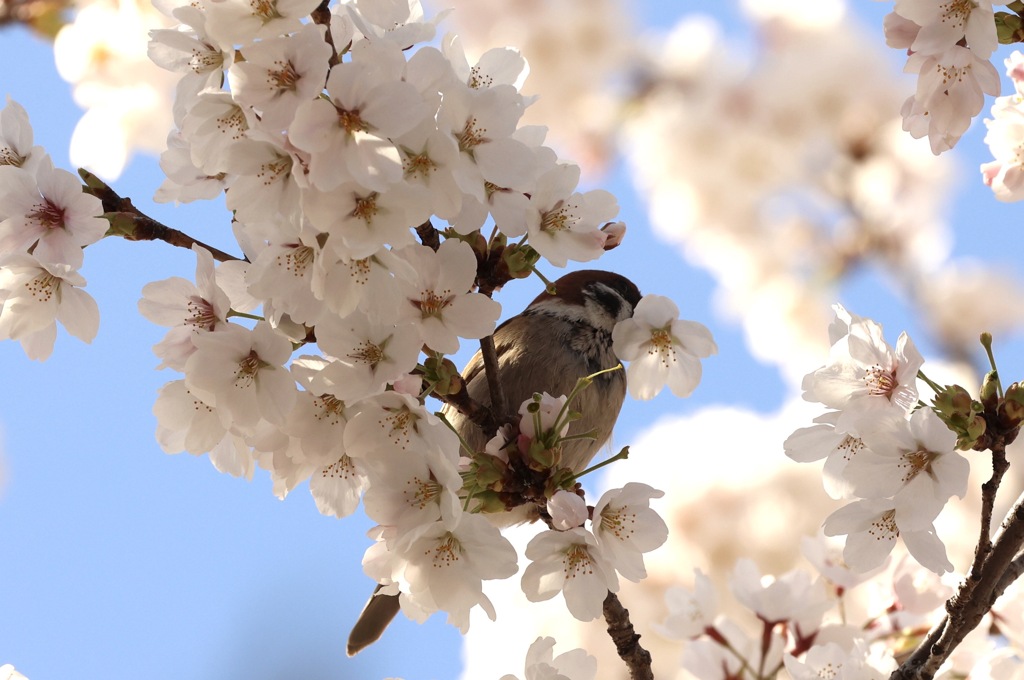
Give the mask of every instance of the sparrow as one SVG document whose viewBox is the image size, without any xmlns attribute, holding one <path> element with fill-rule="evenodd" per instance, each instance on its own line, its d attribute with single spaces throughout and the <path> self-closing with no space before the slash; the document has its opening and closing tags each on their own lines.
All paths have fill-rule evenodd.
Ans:
<svg viewBox="0 0 1024 680">
<path fill-rule="evenodd" d="M 500 324 L 493 334 L 502 389 L 509 409 L 514 409 L 537 393 L 544 392 L 556 397 L 570 394 L 579 379 L 620 365 L 612 347 L 612 331 L 616 323 L 631 316 L 641 297 L 638 287 L 622 275 L 600 270 L 582 270 L 565 275 L 554 282 L 554 290 L 541 293 L 519 314 Z M 594 439 L 574 439 L 562 443 L 560 466 L 581 472 L 609 439 L 626 394 L 625 372 L 620 370 L 599 374 L 590 386 L 580 393 L 572 408 L 582 416 L 572 423 L 568 434 L 594 432 Z M 399 610 L 399 595 L 379 594 L 379 585 L 361 613 L 349 636 L 346 653 L 352 656 L 378 639 Z M 472 451 L 483 451 L 490 435 L 456 409 L 446 406 L 443 412 L 456 431 Z M 462 372 L 469 397 L 490 407 L 490 392 L 481 353 L 477 352 Z M 507 513 L 494 513 L 487 516 L 497 525 L 505 527 L 539 518 L 536 506 L 521 506 Z"/>
</svg>

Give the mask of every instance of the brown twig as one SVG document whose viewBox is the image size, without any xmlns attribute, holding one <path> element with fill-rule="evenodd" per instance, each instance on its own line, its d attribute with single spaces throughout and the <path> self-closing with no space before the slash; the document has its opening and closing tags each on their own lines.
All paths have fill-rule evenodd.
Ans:
<svg viewBox="0 0 1024 680">
<path fill-rule="evenodd" d="M 479 402 L 470 397 L 464 381 L 461 376 L 453 376 L 452 385 L 458 385 L 458 389 L 453 389 L 446 394 L 435 394 L 434 396 L 446 404 L 450 405 L 476 424 L 486 433 L 493 433 L 497 431 L 499 424 L 492 411 Z"/>
<path fill-rule="evenodd" d="M 181 248 L 191 249 L 193 245 L 198 245 L 209 251 L 214 259 L 222 262 L 244 260 L 206 244 L 176 229 L 169 227 L 146 215 L 134 206 L 130 198 L 122 197 L 95 175 L 84 169 L 78 170 L 86 185 L 83 190 L 100 199 L 105 213 L 103 216 L 112 224 L 108 234 L 121 236 L 127 240 L 134 241 L 160 240 Z"/>
<path fill-rule="evenodd" d="M 629 617 L 629 612 L 623 606 L 615 594 L 610 591 L 603 602 L 603 612 L 609 634 L 621 659 L 626 663 L 631 680 L 653 680 L 652 659 L 651 654 L 639 644 L 640 635 L 636 634 Z"/>
<path fill-rule="evenodd" d="M 429 219 L 415 228 L 416 232 L 422 244 L 431 248 L 432 250 L 437 251 L 440 246 L 440 235 L 437 229 L 433 225 Z"/>
<path fill-rule="evenodd" d="M 310 15 L 313 22 L 326 28 L 324 39 L 331 49 L 331 55 L 328 61 L 329 66 L 333 67 L 340 62 L 336 46 L 331 31 L 331 14 L 329 8 L 329 4 L 330 0 L 322 0 L 319 6 L 312 11 Z"/>
</svg>

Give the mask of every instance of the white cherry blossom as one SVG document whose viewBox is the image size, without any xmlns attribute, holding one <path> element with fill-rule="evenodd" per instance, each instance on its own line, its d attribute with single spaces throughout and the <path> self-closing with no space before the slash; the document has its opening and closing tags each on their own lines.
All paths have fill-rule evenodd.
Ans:
<svg viewBox="0 0 1024 680">
<path fill-rule="evenodd" d="M 825 591 L 824 584 L 820 579 L 812 581 L 809 573 L 803 570 L 794 570 L 776 578 L 768 577 L 763 578 L 755 563 L 745 558 L 738 561 L 730 581 L 731 590 L 738 601 L 767 623 L 788 622 L 802 638 L 808 638 L 820 628 L 823 615 L 832 605 Z"/>
<path fill-rule="evenodd" d="M 844 474 L 847 464 L 867 448 L 863 440 L 854 434 L 840 431 L 835 426 L 841 414 L 837 411 L 829 411 L 814 419 L 814 425 L 796 430 L 785 441 L 783 445 L 786 455 L 798 462 L 811 462 L 825 458 L 825 462 L 822 471 L 824 488 L 831 497 L 836 499 L 848 497 L 852 492 L 851 482 Z"/>
<path fill-rule="evenodd" d="M 8 96 L 4 107 L 0 111 L 0 166 L 13 166 L 33 173 L 47 155 L 42 146 L 33 145 L 33 132 L 26 109 Z M 1 219 L 4 213 L 0 213 Z"/>
<path fill-rule="evenodd" d="M 660 633 L 672 639 L 693 639 L 700 635 L 713 625 L 719 610 L 718 599 L 714 584 L 701 570 L 694 569 L 694 587 L 691 589 L 673 585 L 667 589 L 665 595 L 665 602 L 669 613 L 664 623 L 656 627 Z"/>
<path fill-rule="evenodd" d="M 631 397 L 643 400 L 652 399 L 667 383 L 674 395 L 681 397 L 689 396 L 700 381 L 702 371 L 699 359 L 717 354 L 717 347 L 708 329 L 698 322 L 678 319 L 679 310 L 673 301 L 663 296 L 648 294 L 637 304 L 632 317 L 618 322 L 612 332 L 614 352 L 620 359 L 630 362 L 627 371 L 627 384 Z"/>
<path fill-rule="evenodd" d="M 554 529 L 563 531 L 582 526 L 589 517 L 588 511 L 585 500 L 579 495 L 571 491 L 559 490 L 547 501 L 547 511 L 551 518 L 551 524 Z"/>
<path fill-rule="evenodd" d="M 836 316 L 828 331 L 832 345 L 828 364 L 807 375 L 803 380 L 804 400 L 822 402 L 827 407 L 841 411 L 834 425 L 841 432 L 856 431 L 856 423 L 861 416 L 869 413 L 873 416 L 890 409 L 905 414 L 917 401 L 916 376 L 924 360 L 906 333 L 900 334 L 895 350 L 886 343 L 881 326 L 874 321 L 854 315 L 838 304 L 833 306 Z"/>
<path fill-rule="evenodd" d="M 29 358 L 44 361 L 52 352 L 56 337 L 56 322 L 60 322 L 70 334 L 88 343 L 96 336 L 99 323 L 99 311 L 95 300 L 82 289 L 86 283 L 85 279 L 68 265 L 43 262 L 28 254 L 15 254 L 0 258 L 0 339 L 18 340 Z"/>
<path fill-rule="evenodd" d="M 435 522 L 421 527 L 405 536 L 392 559 L 392 580 L 400 585 L 402 610 L 413 619 L 421 621 L 434 611 L 442 610 L 448 613 L 448 623 L 458 627 L 464 634 L 469 628 L 469 610 L 479 605 L 493 621 L 496 614 L 490 601 L 483 592 L 482 581 L 508 578 L 518 571 L 515 549 L 496 527 L 479 515 L 463 513 L 453 520 Z"/>
<path fill-rule="evenodd" d="M 526 548 L 525 555 L 531 562 L 524 572 L 522 578 L 523 591 L 532 603 L 551 599 L 561 591 L 571 614 L 580 621 L 590 621 L 602 616 L 602 605 L 609 591 L 617 592 L 619 588 L 618 579 L 613 566 L 606 558 L 593 534 L 582 527 L 565 531 L 550 530 L 542 532 L 532 539 Z"/>
<path fill-rule="evenodd" d="M 65 170 L 55 169 L 48 160 L 38 164 L 35 174 L 13 166 L 0 166 L 0 254 L 6 254 L 32 251 L 33 256 L 42 261 L 69 265 L 75 269 L 81 267 L 83 260 L 83 248 L 101 239 L 109 227 L 109 223 L 100 217 L 103 213 L 102 201 L 91 195 L 83 192 L 80 180 Z"/>
<path fill-rule="evenodd" d="M 620 489 L 613 489 L 604 493 L 595 505 L 593 513 L 593 532 L 606 557 L 620 575 L 633 582 L 641 582 L 647 575 L 642 555 L 658 548 L 667 540 L 669 532 L 664 520 L 650 506 L 650 499 L 664 497 L 663 492 L 641 483 L 630 482 Z"/>
<path fill-rule="evenodd" d="M 526 225 L 530 242 L 538 252 L 556 266 L 563 267 L 571 260 L 582 262 L 594 260 L 603 254 L 607 236 L 601 229 L 603 224 L 614 219 L 618 212 L 618 203 L 608 191 L 594 190 L 584 193 L 575 192 L 579 179 L 580 169 L 577 165 L 559 164 L 539 177 L 536 189 L 530 197 L 530 205 L 526 212 Z"/>
<path fill-rule="evenodd" d="M 415 278 L 408 281 L 398 281 L 398 286 L 404 300 L 399 307 L 399 317 L 415 325 L 418 329 L 424 343 L 434 350 L 447 354 L 456 352 L 460 345 L 459 338 L 478 339 L 492 333 L 501 310 L 500 304 L 480 293 L 471 292 L 476 276 L 476 258 L 469 244 L 453 239 L 444 241 L 436 252 L 425 246 L 411 246 L 398 252 L 398 256 L 407 262 L 415 273 Z"/>
<path fill-rule="evenodd" d="M 351 515 L 355 510 L 370 481 L 362 470 L 362 465 L 359 460 L 342 453 L 337 459 L 314 471 L 310 479 L 310 490 L 319 511 L 325 515 L 332 515 L 339 518 Z"/>
<path fill-rule="evenodd" d="M 533 439 L 543 436 L 546 432 L 553 431 L 557 426 L 556 436 L 560 438 L 566 435 L 571 424 L 570 420 L 564 418 L 560 421 L 558 417 L 564 415 L 567 396 L 554 397 L 546 393 L 541 393 L 525 401 L 521 404 L 518 412 L 520 416 L 519 430 L 523 436 Z"/>
<path fill-rule="evenodd" d="M 966 458 L 955 451 L 957 437 L 930 408 L 919 408 L 908 420 L 890 413 L 864 431 L 863 438 L 869 449 L 860 453 L 845 467 L 844 476 L 852 482 L 853 493 L 860 498 L 893 498 L 898 525 L 902 531 L 928 529 L 951 496 L 963 497 L 966 493 L 970 465 Z"/>
<path fill-rule="evenodd" d="M 153 412 L 157 419 L 156 439 L 165 453 L 175 453 L 185 451 L 194 455 L 199 455 L 210 451 L 218 445 L 227 433 L 227 429 L 215 409 L 205 403 L 190 393 L 183 380 L 175 380 L 164 385 L 160 390 L 153 406 Z"/>
<path fill-rule="evenodd" d="M 196 335 L 193 339 L 197 350 L 189 356 L 185 366 L 185 382 L 190 392 L 206 403 L 216 408 L 223 421 L 245 433 L 252 433 L 262 419 L 278 425 L 284 422 L 296 399 L 296 387 L 291 375 L 283 365 L 291 355 L 291 344 L 288 339 L 278 334 L 265 322 L 258 322 L 253 331 L 234 324 L 227 324 L 212 332 Z"/>
<path fill-rule="evenodd" d="M 907 99 L 901 111 L 904 121 L 904 130 L 916 138 L 928 137 L 932 152 L 937 155 L 952 148 L 969 126 L 973 118 L 981 111 L 985 95 L 996 96 L 1000 91 L 999 76 L 993 65 L 967 48 L 955 44 L 943 52 L 933 55 L 915 53 L 910 56 L 905 71 L 919 74 L 917 92 Z"/>
<path fill-rule="evenodd" d="M 847 566 L 857 571 L 868 571 L 879 566 L 891 552 L 898 538 L 902 537 L 909 552 L 921 565 L 939 574 L 952 571 L 953 567 L 946 555 L 945 547 L 931 525 L 923 529 L 900 531 L 894 505 L 891 499 L 857 500 L 832 513 L 824 522 L 824 531 L 827 536 L 847 535 L 843 556 Z"/>
<path fill-rule="evenodd" d="M 911 51 L 929 54 L 941 53 L 965 38 L 969 49 L 981 59 L 988 59 L 998 46 L 992 3 L 988 0 L 982 0 L 934 2 L 930 0 L 896 0 L 894 9 L 897 14 L 916 23 L 921 29 L 910 47 Z"/>
<path fill-rule="evenodd" d="M 217 40 L 219 45 L 226 49 L 235 44 L 248 43 L 257 38 L 271 38 L 300 29 L 302 25 L 300 20 L 310 14 L 319 4 L 316 0 L 269 0 L 265 2 L 251 3 L 245 0 L 222 0 L 203 4 L 207 15 L 207 29 L 210 36 Z"/>
<path fill-rule="evenodd" d="M 216 330 L 219 325 L 226 323 L 230 305 L 228 297 L 218 284 L 213 258 L 209 251 L 199 246 L 193 246 L 197 258 L 195 284 L 179 276 L 146 284 L 141 291 L 143 296 L 138 305 L 139 312 L 154 324 L 171 327 L 164 339 L 154 347 L 154 353 L 163 360 L 159 368 L 169 367 L 178 370 L 183 370 L 185 362 L 195 349 L 193 338 L 196 334 Z"/>
<path fill-rule="evenodd" d="M 320 191 L 330 191 L 347 181 L 352 181 L 369 190 L 382 191 L 403 178 L 402 163 L 394 143 L 390 141 L 410 130 L 431 113 L 413 84 L 402 81 L 392 65 L 396 59 L 404 66 L 405 62 L 395 46 L 384 43 L 369 45 L 363 41 L 352 60 L 336 65 L 331 70 L 326 83 L 329 99 L 314 99 L 299 106 L 289 130 L 289 138 L 297 147 L 310 153 L 310 180 Z"/>
<path fill-rule="evenodd" d="M 597 672 L 597 659 L 578 648 L 563 653 L 555 657 L 553 651 L 556 640 L 550 637 L 538 637 L 531 645 L 527 653 L 524 671 L 524 680 L 595 680 Z M 502 676 L 501 680 L 519 680 L 516 676 L 509 674 Z"/>
<path fill-rule="evenodd" d="M 377 320 L 356 310 L 344 318 L 328 315 L 317 326 L 318 345 L 333 358 L 311 381 L 316 391 L 332 394 L 340 399 L 352 401 L 383 391 L 386 385 L 393 382 L 409 372 L 416 366 L 422 341 L 413 327 Z"/>
<path fill-rule="evenodd" d="M 307 24 L 294 34 L 266 39 L 243 49 L 244 61 L 235 61 L 228 70 L 228 81 L 233 98 L 239 103 L 254 109 L 260 114 L 261 128 L 275 131 L 287 128 L 293 119 L 296 110 L 301 103 L 316 98 L 322 92 L 327 73 L 331 49 L 324 39 L 324 29 L 316 24 Z"/>
</svg>

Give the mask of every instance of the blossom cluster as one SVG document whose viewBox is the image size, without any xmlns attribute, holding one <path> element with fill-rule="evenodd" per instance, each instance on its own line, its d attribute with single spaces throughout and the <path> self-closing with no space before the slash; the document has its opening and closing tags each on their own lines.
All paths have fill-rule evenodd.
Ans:
<svg viewBox="0 0 1024 680">
<path fill-rule="evenodd" d="M 190 202 L 225 194 L 242 259 L 195 245 L 195 281 L 176 276 L 144 286 L 138 310 L 169 331 L 153 350 L 164 367 L 184 374 L 162 387 L 154 404 L 158 443 L 168 453 L 208 454 L 217 470 L 247 478 L 264 467 L 280 498 L 307 480 L 320 512 L 343 518 L 361 503 L 376 526 L 363 568 L 416 621 L 445 610 L 451 623 L 465 631 L 474 606 L 496 616 L 481 582 L 511 577 L 518 569 L 516 549 L 484 515 L 477 472 L 488 452 L 468 450 L 442 416 L 428 412 L 425 401 L 440 380 L 435 369 L 466 340 L 492 334 L 501 305 L 477 290 L 478 263 L 516 238 L 530 270 L 539 256 L 556 266 L 595 259 L 622 239 L 615 199 L 606 191 L 577 192 L 580 171 L 544 145 L 545 129 L 519 124 L 529 100 L 518 91 L 526 63 L 513 49 L 492 49 L 471 65 L 452 35 L 433 46 L 435 23 L 424 19 L 418 3 L 342 3 L 325 12 L 309 0 L 284 0 L 256 5 L 230 0 L 161 7 L 180 25 L 152 30 L 148 54 L 158 65 L 178 75 L 172 132 L 160 161 L 167 178 L 155 195 L 159 201 Z M 87 342 L 97 332 L 96 304 L 81 291 L 82 250 L 108 233 L 102 203 L 68 172 L 57 170 L 33 141 L 25 110 L 11 101 L 0 117 L 0 255 L 0 334 L 21 340 L 30 357 L 44 358 L 52 351 L 56 319 Z M 523 588 L 532 599 L 547 599 L 563 589 L 573 615 L 592 620 L 620 574 L 633 581 L 644 577 L 642 554 L 663 543 L 668 530 L 647 503 L 661 493 L 640 484 L 605 494 L 594 509 L 593 529 L 572 470 L 551 470 L 544 497 L 574 497 L 577 522 L 559 517 L 528 547 Z M 706 327 L 677 319 L 678 309 L 666 298 L 647 296 L 628 326 L 615 331 L 615 349 L 630 365 L 631 391 L 648 399 L 668 383 L 675 393 L 688 396 L 700 381 L 700 359 L 716 351 Z M 552 449 L 571 438 L 569 398 L 544 396 L 549 423 L 527 401 L 513 449 L 541 439 Z M 489 240 L 479 232 L 487 223 L 494 226 Z"/>
<path fill-rule="evenodd" d="M 1000 89 L 998 73 L 989 60 L 998 45 L 995 19 L 991 1 L 938 3 L 927 0 L 896 0 L 893 12 L 886 17 L 884 25 L 887 44 L 891 47 L 908 50 L 909 56 L 904 71 L 918 75 L 916 92 L 903 104 L 903 128 L 916 138 L 928 137 L 933 152 L 937 155 L 952 148 L 967 129 L 984 104 L 984 95 L 998 96 Z"/>
<path fill-rule="evenodd" d="M 983 180 L 992 190 L 996 199 L 1009 202 L 1021 200 L 1024 196 L 1024 54 L 1016 50 L 1005 60 L 1006 72 L 1014 85 L 1014 93 L 997 98 L 991 109 L 992 119 L 986 119 L 987 131 L 985 142 L 991 150 L 994 160 L 980 166 Z"/>
<path fill-rule="evenodd" d="M 0 112 L 0 339 L 18 340 L 29 357 L 42 360 L 51 355 L 56 337 L 58 320 L 71 334 L 89 343 L 98 331 L 99 315 L 95 301 L 82 289 L 86 283 L 79 270 L 83 262 L 83 249 L 103 237 L 108 227 L 100 200 L 83 192 L 79 179 L 67 171 L 56 168 L 43 148 L 33 144 L 33 133 L 26 110 L 11 99 Z"/>
<path fill-rule="evenodd" d="M 843 556 L 850 567 L 864 571 L 880 566 L 900 536 L 911 554 L 924 566 L 939 573 L 953 570 L 933 523 L 951 496 L 965 496 L 970 463 L 956 451 L 957 437 L 932 409 L 918 405 L 917 377 L 924 360 L 907 334 L 901 334 L 894 349 L 885 341 L 880 324 L 851 313 L 836 304 L 836 318 L 828 330 L 832 344 L 828 364 L 807 375 L 803 381 L 804 399 L 822 404 L 829 410 L 815 419 L 815 425 L 795 431 L 785 442 L 786 454 L 801 463 L 824 459 L 823 477 L 826 491 L 833 497 L 854 500 L 825 519 L 825 534 L 848 536 Z"/>
</svg>

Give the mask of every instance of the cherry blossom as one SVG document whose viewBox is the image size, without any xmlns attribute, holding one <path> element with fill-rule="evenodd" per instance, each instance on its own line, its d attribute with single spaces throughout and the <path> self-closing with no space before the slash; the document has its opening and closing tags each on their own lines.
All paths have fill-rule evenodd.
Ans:
<svg viewBox="0 0 1024 680">
<path fill-rule="evenodd" d="M 707 328 L 698 322 L 680 320 L 678 307 L 667 297 L 647 294 L 637 305 L 631 318 L 620 321 L 612 331 L 615 354 L 622 360 L 631 362 L 627 371 L 627 386 L 632 397 L 643 400 L 654 398 L 667 382 L 674 395 L 682 397 L 689 396 L 701 379 L 701 366 L 699 360 L 717 353 L 717 348 Z"/>
<path fill-rule="evenodd" d="M 82 289 L 86 283 L 85 279 L 68 265 L 43 262 L 28 254 L 13 254 L 0 258 L 0 339 L 18 340 L 29 358 L 44 361 L 52 352 L 56 337 L 56 322 L 60 322 L 69 333 L 88 343 L 92 341 L 98 331 L 99 311 L 95 300 Z"/>
<path fill-rule="evenodd" d="M 200 455 L 214 449 L 221 441 L 227 432 L 227 428 L 214 408 L 208 405 L 190 393 L 183 380 L 176 380 L 167 383 L 160 389 L 152 409 L 157 419 L 156 438 L 162 449 L 169 454 L 185 451 L 195 455 Z"/>
<path fill-rule="evenodd" d="M 551 517 L 551 525 L 555 529 L 564 531 L 582 526 L 589 517 L 585 500 L 579 495 L 571 491 L 559 490 L 548 500 L 547 507 L 548 513 Z"/>
<path fill-rule="evenodd" d="M 650 500 L 664 496 L 663 492 L 641 483 L 631 482 L 620 489 L 613 489 L 604 493 L 595 505 L 593 513 L 593 530 L 598 543 L 619 574 L 631 581 L 638 582 L 647 577 L 642 555 L 658 548 L 667 541 L 669 530 L 663 519 L 650 506 Z"/>
<path fill-rule="evenodd" d="M 953 567 L 946 555 L 945 547 L 931 525 L 923 529 L 900 531 L 894 503 L 889 499 L 855 501 L 832 513 L 824 522 L 824 531 L 827 536 L 847 535 L 843 556 L 848 566 L 856 571 L 868 571 L 880 565 L 891 552 L 898 537 L 902 537 L 909 552 L 921 565 L 939 574 L 952 571 Z"/>
<path fill-rule="evenodd" d="M 299 105 L 318 96 L 322 90 L 327 75 L 330 47 L 323 39 L 324 29 L 314 24 L 307 24 L 290 36 L 268 38 L 243 49 L 244 61 L 235 61 L 228 70 L 228 80 L 233 97 L 238 102 L 259 112 L 262 128 L 270 130 L 280 130 L 288 127 Z"/>
<path fill-rule="evenodd" d="M 196 335 L 193 339 L 197 350 L 189 356 L 184 369 L 186 385 L 190 392 L 207 404 L 216 408 L 221 418 L 242 432 L 253 432 L 261 419 L 280 425 L 284 422 L 296 399 L 296 388 L 291 376 L 283 365 L 291 353 L 291 344 L 286 338 L 275 333 L 266 322 L 259 322 L 252 331 L 241 326 L 229 324 L 212 332 Z"/>
<path fill-rule="evenodd" d="M 363 42 L 353 53 L 353 60 L 336 65 L 331 70 L 326 83 L 329 98 L 308 101 L 299 106 L 289 130 L 290 140 L 299 148 L 310 152 L 310 179 L 320 191 L 331 191 L 344 181 L 354 181 L 367 189 L 380 192 L 402 179 L 403 169 L 397 150 L 390 140 L 412 129 L 431 113 L 413 85 L 402 81 L 392 65 L 399 61 L 403 69 L 405 62 L 395 46 L 381 42 L 370 44 Z"/>
<path fill-rule="evenodd" d="M 525 555 L 531 562 L 524 572 L 522 578 L 523 591 L 532 603 L 550 599 L 562 591 L 569 612 L 580 621 L 589 621 L 602 616 L 602 605 L 608 592 L 617 592 L 619 588 L 618 580 L 613 566 L 606 558 L 593 534 L 583 528 L 576 528 L 566 531 L 544 531 L 532 539 L 526 548 Z"/>
<path fill-rule="evenodd" d="M 690 589 L 679 586 L 673 586 L 667 589 L 665 595 L 665 602 L 669 613 L 663 624 L 658 627 L 658 631 L 667 637 L 678 639 L 689 639 L 697 637 L 712 625 L 719 611 L 718 598 L 711 580 L 700 569 L 694 569 L 694 587 Z"/>
<path fill-rule="evenodd" d="M 185 362 L 195 349 L 193 338 L 198 333 L 213 331 L 226 322 L 230 306 L 229 298 L 218 284 L 212 255 L 203 247 L 193 246 L 197 259 L 195 279 L 195 284 L 181 277 L 174 277 L 144 285 L 138 306 L 139 312 L 151 322 L 171 328 L 164 339 L 154 347 L 154 353 L 164 361 L 158 368 L 168 367 L 183 371 Z"/>
<path fill-rule="evenodd" d="M 460 347 L 459 338 L 478 339 L 491 333 L 500 314 L 500 305 L 483 294 L 470 292 L 475 278 L 476 262 L 470 245 L 456 240 L 445 240 L 436 252 L 425 246 L 412 246 L 399 252 L 398 256 L 404 259 L 417 274 L 411 281 L 400 281 L 398 285 L 405 302 L 399 306 L 399 317 L 414 324 L 426 345 L 439 352 L 454 353 Z"/>
<path fill-rule="evenodd" d="M 527 653 L 524 671 L 524 680 L 595 680 L 597 672 L 597 659 L 589 655 L 583 649 L 574 649 L 555 656 L 553 651 L 556 640 L 550 637 L 539 637 L 531 644 Z M 516 676 L 510 674 L 502 676 L 501 680 L 519 680 Z"/>
<path fill-rule="evenodd" d="M 530 197 L 530 205 L 526 213 L 526 226 L 530 243 L 555 266 L 564 267 L 569 259 L 584 262 L 598 258 L 604 252 L 607 236 L 600 227 L 614 218 L 618 212 L 618 203 L 608 191 L 596 190 L 585 193 L 574 192 L 579 180 L 580 168 L 574 165 L 558 164 L 537 179 L 537 188 Z M 515 235 L 515 231 L 506 231 L 511 235 Z"/>
<path fill-rule="evenodd" d="M 8 96 L 4 107 L 0 111 L 0 166 L 13 166 L 33 173 L 47 155 L 44 149 L 40 146 L 33 145 L 33 131 L 26 110 L 17 102 Z"/>
<path fill-rule="evenodd" d="M 930 408 L 920 408 L 908 419 L 890 414 L 865 431 L 863 437 L 869 450 L 859 453 L 847 466 L 843 474 L 852 482 L 854 495 L 861 498 L 892 498 L 900 530 L 923 530 L 930 526 L 951 496 L 963 497 L 966 492 L 970 466 L 967 460 L 955 450 L 956 436 Z"/>
<path fill-rule="evenodd" d="M 32 251 L 33 255 L 41 261 L 71 265 L 75 270 L 82 266 L 83 259 L 82 248 L 103 238 L 110 224 L 102 218 L 103 208 L 99 199 L 82 191 L 81 182 L 69 172 L 54 168 L 49 161 L 39 163 L 34 175 L 25 170 L 9 166 L 1 166 L 0 205 L 0 254 Z"/>
<path fill-rule="evenodd" d="M 841 411 L 835 424 L 838 431 L 845 433 L 855 429 L 858 418 L 867 413 L 875 415 L 890 409 L 905 414 L 917 401 L 916 376 L 924 360 L 906 333 L 900 334 L 895 350 L 885 342 L 881 326 L 872 320 L 862 318 L 849 312 L 839 304 L 833 306 L 836 316 L 829 328 L 829 336 L 832 343 L 828 364 L 807 375 L 803 380 L 804 400 L 822 402 L 827 407 Z"/>
<path fill-rule="evenodd" d="M 364 568 L 371 577 L 399 584 L 402 611 L 415 620 L 421 621 L 438 609 L 448 612 L 448 622 L 464 632 L 469 628 L 469 610 L 479 605 L 493 621 L 496 615 L 492 604 L 482 590 L 482 580 L 509 578 L 518 570 L 515 550 L 493 525 L 479 515 L 463 513 L 454 519 L 422 525 L 394 543 L 386 561 L 368 552 L 369 560 L 364 557 Z M 390 576 L 382 579 L 380 569 L 383 564 L 388 564 Z M 383 539 L 376 545 L 385 546 Z M 381 532 L 382 538 L 389 532 Z"/>
</svg>

